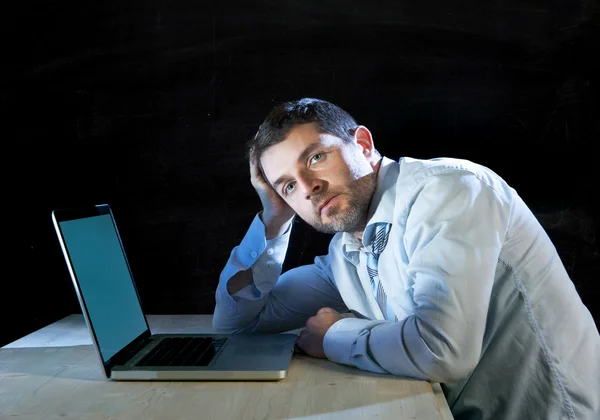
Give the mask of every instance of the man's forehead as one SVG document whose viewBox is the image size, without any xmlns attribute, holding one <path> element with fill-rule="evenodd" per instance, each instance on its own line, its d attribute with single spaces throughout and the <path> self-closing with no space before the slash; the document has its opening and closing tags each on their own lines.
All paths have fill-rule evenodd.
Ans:
<svg viewBox="0 0 600 420">
<path fill-rule="evenodd" d="M 310 139 L 287 138 L 281 142 L 267 148 L 263 153 L 260 159 L 260 164 L 263 174 L 272 185 L 274 181 L 287 172 L 298 163 L 301 155 L 309 148 L 322 145 L 320 136 L 318 134 Z"/>
<path fill-rule="evenodd" d="M 317 131 L 316 125 L 310 124 L 305 124 L 293 128 L 282 141 L 271 146 L 264 150 L 260 160 L 287 157 L 285 158 L 297 159 L 306 149 L 318 144 L 324 147 L 330 147 L 340 143 L 341 139 L 333 135 Z"/>
<path fill-rule="evenodd" d="M 269 180 L 273 180 L 280 176 L 280 172 L 285 172 L 287 168 L 295 165 L 306 156 L 303 156 L 306 152 L 315 149 L 332 147 L 340 144 L 342 140 L 330 134 L 320 133 L 315 130 L 305 129 L 293 129 L 282 141 L 265 149 L 260 159 L 260 164 L 264 174 Z"/>
</svg>

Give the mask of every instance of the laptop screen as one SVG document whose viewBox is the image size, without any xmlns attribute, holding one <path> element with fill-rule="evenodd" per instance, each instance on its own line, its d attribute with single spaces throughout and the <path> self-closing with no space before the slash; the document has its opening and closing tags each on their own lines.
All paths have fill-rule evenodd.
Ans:
<svg viewBox="0 0 600 420">
<path fill-rule="evenodd" d="M 101 215 L 59 222 L 65 246 L 69 254 L 74 273 L 78 280 L 80 292 L 88 312 L 88 317 L 94 331 L 101 356 L 105 363 L 118 352 L 144 332 L 147 326 L 118 234 L 110 213 Z"/>
</svg>

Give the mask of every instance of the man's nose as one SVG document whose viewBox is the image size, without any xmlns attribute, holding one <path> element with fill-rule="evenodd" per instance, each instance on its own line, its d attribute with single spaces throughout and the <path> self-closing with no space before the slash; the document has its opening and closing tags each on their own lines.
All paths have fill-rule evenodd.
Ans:
<svg viewBox="0 0 600 420">
<path fill-rule="evenodd" d="M 323 181 L 317 178 L 313 178 L 309 178 L 299 179 L 298 181 L 303 192 L 306 198 L 309 199 L 313 196 L 320 193 L 323 188 Z"/>
</svg>

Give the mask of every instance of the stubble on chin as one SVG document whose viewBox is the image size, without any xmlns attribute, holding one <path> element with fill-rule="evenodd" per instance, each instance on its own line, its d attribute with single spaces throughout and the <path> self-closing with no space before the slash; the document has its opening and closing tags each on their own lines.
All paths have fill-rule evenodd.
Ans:
<svg viewBox="0 0 600 420">
<path fill-rule="evenodd" d="M 324 222 L 318 208 L 316 210 L 314 222 L 308 223 L 317 231 L 328 234 L 334 234 L 338 232 L 345 232 L 352 233 L 362 229 L 367 221 L 367 216 L 371 199 L 375 189 L 377 176 L 374 172 L 355 182 L 353 186 L 352 193 L 346 194 L 348 202 L 348 208 L 344 210 L 340 208 L 333 208 L 329 210 L 333 213 L 330 217 L 330 222 Z"/>
</svg>

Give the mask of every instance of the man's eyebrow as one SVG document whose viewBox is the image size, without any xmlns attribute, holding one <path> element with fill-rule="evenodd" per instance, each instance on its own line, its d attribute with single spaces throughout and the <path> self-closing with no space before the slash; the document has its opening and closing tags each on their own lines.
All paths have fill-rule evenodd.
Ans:
<svg viewBox="0 0 600 420">
<path fill-rule="evenodd" d="M 310 154 L 311 154 L 317 149 L 323 147 L 323 145 L 319 142 L 310 145 L 301 153 L 298 159 L 298 162 L 302 162 L 306 160 Z M 273 184 L 273 188 L 277 186 L 289 178 L 289 177 L 285 175 L 281 175 Z"/>
</svg>

